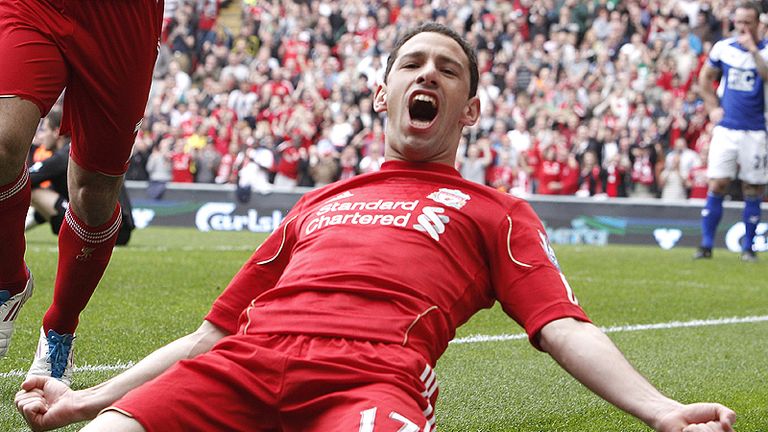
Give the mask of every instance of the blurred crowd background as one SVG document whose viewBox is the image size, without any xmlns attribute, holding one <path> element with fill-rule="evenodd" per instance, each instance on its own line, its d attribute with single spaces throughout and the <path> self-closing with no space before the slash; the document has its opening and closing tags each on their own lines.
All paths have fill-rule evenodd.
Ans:
<svg viewBox="0 0 768 432">
<path fill-rule="evenodd" d="M 706 154 L 712 126 L 698 94 L 697 75 L 713 42 L 730 34 L 735 0 L 590 0 L 523 0 L 501 1 L 451 0 L 241 0 L 166 0 L 165 25 L 148 106 L 126 178 L 160 184 L 168 182 L 231 183 L 258 192 L 318 186 L 379 169 L 383 159 L 385 117 L 372 111 L 372 95 L 383 74 L 389 50 L 402 31 L 428 20 L 441 22 L 464 34 L 479 51 L 481 122 L 465 131 L 456 168 L 467 178 L 515 195 L 546 194 L 612 197 L 656 197 L 675 201 L 706 196 Z"/>
</svg>

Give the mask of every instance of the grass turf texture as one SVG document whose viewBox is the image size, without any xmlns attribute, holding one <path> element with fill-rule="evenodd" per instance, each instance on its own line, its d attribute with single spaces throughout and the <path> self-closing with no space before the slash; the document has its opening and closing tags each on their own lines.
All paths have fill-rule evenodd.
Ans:
<svg viewBox="0 0 768 432">
<path fill-rule="evenodd" d="M 189 229 L 152 228 L 136 231 L 129 247 L 117 249 L 105 277 L 80 321 L 76 365 L 115 365 L 138 360 L 154 349 L 196 328 L 212 301 L 264 237 L 248 233 L 202 233 Z M 684 248 L 665 251 L 658 248 L 619 246 L 597 247 L 556 246 L 560 263 L 581 303 L 596 324 L 604 327 L 677 321 L 768 315 L 768 261 L 743 265 L 736 255 L 717 249 L 712 261 L 695 262 L 690 259 L 693 250 Z M 534 350 L 526 339 L 495 342 L 452 344 L 436 368 L 442 386 L 438 409 L 438 426 L 440 431 L 645 431 L 649 428 L 588 392 L 545 355 Z M 684 402 L 714 400 L 727 404 L 738 412 L 737 432 L 768 431 L 768 322 L 613 333 L 609 335 L 642 373 L 667 394 Z M 27 369 L 34 351 L 42 316 L 51 299 L 56 257 L 56 239 L 43 227 L 29 233 L 27 260 L 36 277 L 36 292 L 21 314 L 9 353 L 0 363 L 0 413 L 0 431 L 26 430 L 11 401 L 23 378 L 6 372 Z M 457 336 L 515 334 L 522 331 L 497 308 L 482 312 L 458 331 Z M 77 371 L 74 389 L 95 385 L 120 371 Z"/>
</svg>

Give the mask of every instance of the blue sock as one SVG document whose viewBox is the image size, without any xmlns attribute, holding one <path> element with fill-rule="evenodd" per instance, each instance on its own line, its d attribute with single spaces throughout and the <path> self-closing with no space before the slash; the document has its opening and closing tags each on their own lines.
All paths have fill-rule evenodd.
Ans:
<svg viewBox="0 0 768 432">
<path fill-rule="evenodd" d="M 714 243 L 714 237 L 716 233 L 717 227 L 721 219 L 723 211 L 723 203 L 724 197 L 716 195 L 710 192 L 708 193 L 705 206 L 701 213 L 702 217 L 701 222 L 702 232 L 701 247 L 706 248 L 712 248 Z"/>
<path fill-rule="evenodd" d="M 760 215 L 761 211 L 760 206 L 762 200 L 758 197 L 745 197 L 745 206 L 743 212 L 743 221 L 745 225 L 746 231 L 742 246 L 743 251 L 751 250 L 756 232 L 756 228 L 760 221 Z"/>
</svg>

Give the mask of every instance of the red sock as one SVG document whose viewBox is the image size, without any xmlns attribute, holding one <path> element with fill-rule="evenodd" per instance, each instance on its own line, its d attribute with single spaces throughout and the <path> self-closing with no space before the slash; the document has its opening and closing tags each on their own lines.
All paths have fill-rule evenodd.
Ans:
<svg viewBox="0 0 768 432">
<path fill-rule="evenodd" d="M 31 189 L 28 175 L 28 171 L 25 167 L 19 177 L 9 184 L 0 186 L 0 290 L 8 290 L 12 296 L 24 290 L 28 276 L 24 260 L 25 249 L 26 245 L 24 231 L 25 219 L 30 203 Z"/>
<path fill-rule="evenodd" d="M 101 278 L 109 262 L 121 223 L 121 213 L 119 203 L 110 220 L 104 224 L 97 227 L 89 227 L 77 218 L 70 207 L 66 212 L 59 234 L 59 254 L 57 272 L 54 289 L 53 302 L 43 318 L 43 327 L 46 333 L 51 329 L 60 334 L 74 334 L 79 319 L 79 315 L 86 306 Z"/>
</svg>

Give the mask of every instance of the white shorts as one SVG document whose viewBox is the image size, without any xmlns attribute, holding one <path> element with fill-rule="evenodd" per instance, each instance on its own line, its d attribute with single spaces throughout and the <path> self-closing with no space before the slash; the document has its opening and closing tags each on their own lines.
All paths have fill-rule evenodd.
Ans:
<svg viewBox="0 0 768 432">
<path fill-rule="evenodd" d="M 726 178 L 735 179 L 738 172 L 738 178 L 749 184 L 761 185 L 768 183 L 768 139 L 766 131 L 749 131 L 728 129 L 717 125 L 713 130 L 709 151 L 707 175 L 709 179 L 718 178 Z"/>
</svg>

